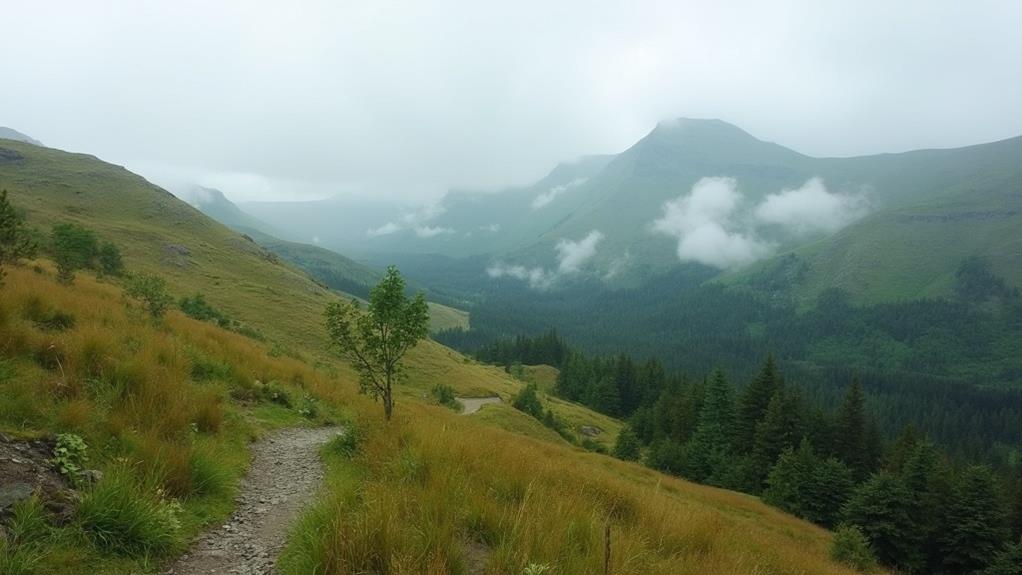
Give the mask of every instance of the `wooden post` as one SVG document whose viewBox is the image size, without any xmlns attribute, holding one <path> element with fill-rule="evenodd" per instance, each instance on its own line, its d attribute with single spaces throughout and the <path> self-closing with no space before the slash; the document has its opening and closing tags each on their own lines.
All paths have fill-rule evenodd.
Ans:
<svg viewBox="0 0 1022 575">
<path fill-rule="evenodd" d="M 605 527 L 604 571 L 604 575 L 610 575 L 611 544 L 611 527 L 609 521 Z"/>
</svg>

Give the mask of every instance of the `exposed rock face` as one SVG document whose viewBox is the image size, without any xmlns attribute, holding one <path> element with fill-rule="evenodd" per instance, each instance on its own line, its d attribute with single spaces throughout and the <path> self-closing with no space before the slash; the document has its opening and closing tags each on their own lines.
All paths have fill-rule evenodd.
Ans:
<svg viewBox="0 0 1022 575">
<path fill-rule="evenodd" d="M 0 434 L 0 516 L 7 514 L 14 505 L 29 498 L 34 495 L 38 495 L 46 507 L 60 519 L 68 517 L 71 511 L 72 492 L 66 482 L 48 463 L 52 455 L 53 443 L 45 440 L 22 441 Z"/>
</svg>

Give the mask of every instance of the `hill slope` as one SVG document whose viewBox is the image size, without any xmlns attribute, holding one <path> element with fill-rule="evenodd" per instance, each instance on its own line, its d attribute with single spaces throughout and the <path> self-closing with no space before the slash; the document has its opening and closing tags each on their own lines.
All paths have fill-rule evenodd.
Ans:
<svg viewBox="0 0 1022 575">
<path fill-rule="evenodd" d="M 4 141 L 0 181 L 32 225 L 44 228 L 61 221 L 76 221 L 121 246 L 129 270 L 155 272 L 166 278 L 175 295 L 202 292 L 218 307 L 256 327 L 271 341 L 291 348 L 294 355 L 172 312 L 162 324 L 155 325 L 128 306 L 120 288 L 82 273 L 72 287 L 56 284 L 47 265 L 11 270 L 0 301 L 0 387 L 0 427 L 33 437 L 65 430 L 83 435 L 94 447 L 93 462 L 106 472 L 75 511 L 73 531 L 50 543 L 46 534 L 2 544 L 3 559 L 48 548 L 40 572 L 126 573 L 157 570 L 159 561 L 178 551 L 183 537 L 224 516 L 232 501 L 232 487 L 244 464 L 244 438 L 262 428 L 302 422 L 308 411 L 283 405 L 280 394 L 321 402 L 318 420 L 345 420 L 362 443 L 350 460 L 343 442 L 330 448 L 329 493 L 293 534 L 285 567 L 292 572 L 344 573 L 374 565 L 399 574 L 467 570 L 470 538 L 488 570 L 519 573 L 527 562 L 558 562 L 563 573 L 591 573 L 598 558 L 602 524 L 614 526 L 614 573 L 765 572 L 847 573 L 826 558 L 829 533 L 769 508 L 754 499 L 692 484 L 562 445 L 533 441 L 416 400 L 439 382 L 453 386 L 459 393 L 512 394 L 521 386 L 498 369 L 477 364 L 433 342 L 423 343 L 408 356 L 410 384 L 403 386 L 397 421 L 385 425 L 377 405 L 354 393 L 355 380 L 350 371 L 331 358 L 317 328 L 323 304 L 334 296 L 266 251 L 137 176 L 91 157 Z M 184 502 L 183 534 L 166 519 L 178 497 Z M 304 537 L 326 525 L 340 540 Z M 55 330 L 50 327 L 57 311 L 74 317 Z M 137 460 L 151 467 L 120 467 Z M 569 538 L 550 537 L 549 533 L 574 533 Z M 133 475 L 131 468 L 159 471 Z"/>
</svg>

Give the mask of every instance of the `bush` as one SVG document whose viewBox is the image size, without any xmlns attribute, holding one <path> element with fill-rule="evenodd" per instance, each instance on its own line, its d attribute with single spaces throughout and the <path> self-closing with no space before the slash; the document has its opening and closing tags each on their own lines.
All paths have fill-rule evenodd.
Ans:
<svg viewBox="0 0 1022 575">
<path fill-rule="evenodd" d="M 840 525 L 834 535 L 831 548 L 831 558 L 835 561 L 854 568 L 862 572 L 871 572 L 877 565 L 877 561 L 867 539 L 860 529 L 854 526 Z"/>
<path fill-rule="evenodd" d="M 518 410 L 526 413 L 538 419 L 542 419 L 543 411 L 537 392 L 537 386 L 533 383 L 528 383 L 523 390 L 514 398 L 513 407 Z"/>
<path fill-rule="evenodd" d="M 297 407 L 297 410 L 300 415 L 308 419 L 315 419 L 319 413 L 319 402 L 313 397 L 307 393 L 302 396 Z"/>
<path fill-rule="evenodd" d="M 462 404 L 456 400 L 454 389 L 448 385 L 438 384 L 432 388 L 431 393 L 434 399 L 438 404 L 460 412 L 463 408 Z"/>
<path fill-rule="evenodd" d="M 136 485 L 131 476 L 123 470 L 115 470 L 110 472 L 96 485 L 83 496 L 77 510 L 77 516 L 82 528 L 97 547 L 104 551 L 122 555 L 139 557 L 166 552 L 177 543 L 180 526 L 177 515 L 180 510 L 176 504 L 163 501 L 153 493 Z"/>
<path fill-rule="evenodd" d="M 106 242 L 99 248 L 98 255 L 99 269 L 102 274 L 116 276 L 121 274 L 124 269 L 123 259 L 119 250 L 113 243 Z"/>
<path fill-rule="evenodd" d="M 65 433 L 58 435 L 53 452 L 53 458 L 51 462 L 60 474 L 64 476 L 75 486 L 80 485 L 88 458 L 87 453 L 87 446 L 83 438 L 75 434 Z"/>
<path fill-rule="evenodd" d="M 345 431 L 337 436 L 328 443 L 326 449 L 331 452 L 335 453 L 348 458 L 351 458 L 358 454 L 361 448 L 362 434 L 356 426 L 349 425 Z"/>
<path fill-rule="evenodd" d="M 626 425 L 621 429 L 614 447 L 613 455 L 620 459 L 628 461 L 637 461 L 640 456 L 641 445 L 637 435 L 633 431 L 630 426 Z"/>
<path fill-rule="evenodd" d="M 230 322 L 223 313 L 216 309 L 206 301 L 203 294 L 198 293 L 191 297 L 184 297 L 179 300 L 178 306 L 185 314 L 194 319 L 202 321 L 211 321 L 222 327 L 227 327 Z"/>
<path fill-rule="evenodd" d="M 132 278 L 125 293 L 141 302 L 148 313 L 155 319 L 159 319 L 164 315 L 172 300 L 167 291 L 166 281 L 155 275 L 141 275 Z"/>
<path fill-rule="evenodd" d="M 64 223 L 53 226 L 50 239 L 50 248 L 58 270 L 58 279 L 64 283 L 72 283 L 76 270 L 91 267 L 99 251 L 97 238 L 94 232 L 76 224 Z"/>
<path fill-rule="evenodd" d="M 8 264 L 16 263 L 20 260 L 34 256 L 36 247 L 24 225 L 23 219 L 16 212 L 8 200 L 6 190 L 0 190 L 0 286 L 4 277 L 3 267 Z"/>
</svg>

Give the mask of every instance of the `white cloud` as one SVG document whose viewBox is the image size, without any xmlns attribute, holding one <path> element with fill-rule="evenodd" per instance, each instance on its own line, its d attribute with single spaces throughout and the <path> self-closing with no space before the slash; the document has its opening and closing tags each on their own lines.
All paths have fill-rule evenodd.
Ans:
<svg viewBox="0 0 1022 575">
<path fill-rule="evenodd" d="M 603 234 L 597 230 L 593 230 L 583 238 L 577 241 L 561 239 L 555 247 L 557 252 L 558 266 L 556 270 L 549 270 L 542 267 L 528 267 L 497 262 L 487 268 L 487 274 L 492 278 L 499 278 L 508 277 L 528 282 L 529 286 L 535 289 L 548 289 L 562 276 L 579 272 L 585 262 L 595 256 L 597 244 L 603 239 Z"/>
<path fill-rule="evenodd" d="M 429 221 L 443 214 L 447 209 L 439 203 L 432 203 L 403 213 L 394 221 L 388 222 L 377 228 L 367 230 L 367 236 L 371 238 L 387 235 L 409 229 L 414 230 L 417 236 L 423 238 L 428 238 L 443 234 L 454 233 L 453 229 L 445 227 L 424 225 Z"/>
<path fill-rule="evenodd" d="M 751 232 L 743 233 L 732 220 L 742 199 L 734 179 L 726 177 L 707 177 L 697 181 L 688 195 L 664 203 L 664 216 L 653 222 L 652 230 L 678 238 L 677 255 L 683 261 L 692 261 L 724 269 L 742 266 L 768 254 L 771 249 L 769 245 L 757 239 Z"/>
<path fill-rule="evenodd" d="M 509 277 L 528 282 L 530 286 L 535 289 L 546 289 L 550 287 L 556 278 L 554 274 L 540 267 L 527 268 L 520 265 L 509 265 L 500 263 L 496 263 L 487 268 L 487 274 L 492 278 L 498 278 Z"/>
<path fill-rule="evenodd" d="M 795 233 L 804 235 L 815 232 L 833 232 L 866 215 L 870 207 L 864 195 L 848 195 L 832 193 L 827 190 L 822 179 L 816 177 L 807 181 L 802 187 L 795 189 L 787 189 L 770 195 L 756 208 L 755 215 L 760 222 L 782 226 Z"/>
<path fill-rule="evenodd" d="M 389 222 L 379 227 L 367 231 L 367 235 L 370 237 L 377 237 L 391 234 L 403 229 L 400 225 L 394 222 Z"/>
<path fill-rule="evenodd" d="M 589 178 L 577 178 L 565 184 L 554 186 L 545 192 L 535 197 L 531 204 L 532 209 L 540 209 L 551 203 L 556 197 L 566 192 L 587 182 Z"/>
<path fill-rule="evenodd" d="M 784 190 L 769 195 L 750 212 L 742 208 L 743 196 L 738 189 L 735 179 L 727 177 L 707 177 L 699 180 L 692 188 L 689 194 L 664 203 L 664 216 L 652 223 L 653 231 L 678 238 L 677 255 L 683 261 L 692 261 L 723 269 L 741 267 L 771 254 L 776 246 L 761 237 L 759 226 L 778 226 L 788 233 L 799 235 L 824 232 L 831 234 L 868 213 L 868 203 L 863 195 L 845 195 L 828 192 L 821 178 L 810 178 L 801 188 Z"/>
<path fill-rule="evenodd" d="M 416 235 L 421 238 L 429 238 L 441 235 L 454 234 L 455 230 L 447 227 L 431 226 L 420 226 L 415 228 Z"/>
<path fill-rule="evenodd" d="M 584 238 L 578 241 L 574 241 L 566 239 L 561 239 L 556 246 L 559 261 L 558 270 L 562 273 L 574 273 L 578 272 L 583 264 L 595 255 L 597 245 L 603 238 L 603 234 L 597 230 L 593 230 Z"/>
</svg>

